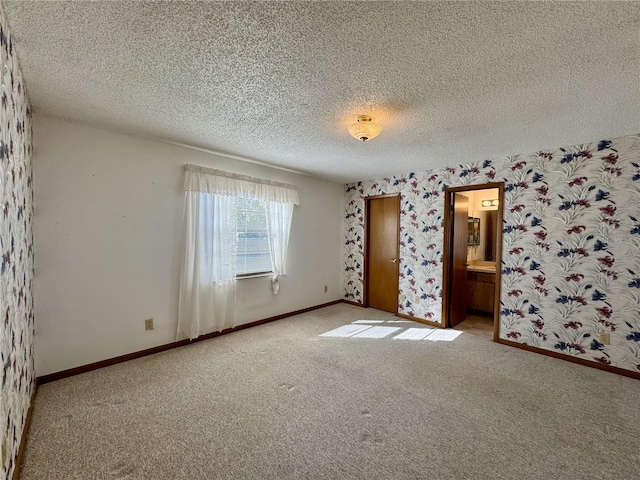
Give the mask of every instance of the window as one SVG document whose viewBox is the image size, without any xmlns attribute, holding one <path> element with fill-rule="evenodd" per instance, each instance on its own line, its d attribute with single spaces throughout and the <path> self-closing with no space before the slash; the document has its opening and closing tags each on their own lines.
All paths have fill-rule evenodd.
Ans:
<svg viewBox="0 0 640 480">
<path fill-rule="evenodd" d="M 193 165 L 185 165 L 184 253 L 179 291 L 177 339 L 196 338 L 200 335 L 233 327 L 235 323 L 235 297 L 237 278 L 264 273 L 270 274 L 271 289 L 273 294 L 278 294 L 280 289 L 279 278 L 286 275 L 286 259 L 294 206 L 299 204 L 298 190 L 296 186 Z"/>
<path fill-rule="evenodd" d="M 236 276 L 239 277 L 272 272 L 272 268 L 267 225 L 265 202 L 257 199 L 249 198 L 238 198 L 236 202 L 237 226 Z"/>
</svg>

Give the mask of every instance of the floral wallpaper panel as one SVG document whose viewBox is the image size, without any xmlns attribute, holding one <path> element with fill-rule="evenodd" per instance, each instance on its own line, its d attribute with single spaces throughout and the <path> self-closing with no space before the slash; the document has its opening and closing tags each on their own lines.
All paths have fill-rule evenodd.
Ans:
<svg viewBox="0 0 640 480">
<path fill-rule="evenodd" d="M 444 190 L 449 187 L 498 182 L 505 183 L 503 238 L 500 328 L 500 338 L 640 373 L 640 134 L 613 139 L 604 139 L 588 144 L 477 162 L 467 165 L 345 185 L 345 220 L 344 273 L 345 299 L 359 303 L 363 302 L 364 197 L 399 192 L 401 196 L 400 290 L 398 300 L 399 313 L 441 323 L 442 301 Z M 600 343 L 600 333 L 610 333 L 610 344 Z"/>
<path fill-rule="evenodd" d="M 35 380 L 33 344 L 34 340 L 33 289 L 33 246 L 32 231 L 33 205 L 31 159 L 32 153 L 31 114 L 13 43 L 3 14 L 0 10 L 0 54 L 2 64 L 0 94 L 0 313 L 0 362 L 2 367 L 0 397 L 0 434 L 5 447 L 6 457 L 1 466 L 1 478 L 11 478 L 15 469 L 15 461 L 21 438 Z"/>
</svg>

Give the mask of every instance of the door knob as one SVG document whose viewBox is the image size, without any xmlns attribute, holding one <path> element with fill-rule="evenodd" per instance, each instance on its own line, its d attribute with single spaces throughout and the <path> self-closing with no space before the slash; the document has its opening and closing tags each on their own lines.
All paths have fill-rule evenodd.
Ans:
<svg viewBox="0 0 640 480">
<path fill-rule="evenodd" d="M 397 261 L 397 259 L 393 258 L 395 259 L 391 259 L 390 262 L 392 263 L 396 263 Z"/>
</svg>

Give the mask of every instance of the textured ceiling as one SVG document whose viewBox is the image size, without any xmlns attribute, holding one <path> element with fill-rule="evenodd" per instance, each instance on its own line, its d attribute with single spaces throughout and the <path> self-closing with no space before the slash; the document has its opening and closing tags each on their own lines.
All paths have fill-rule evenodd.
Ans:
<svg viewBox="0 0 640 480">
<path fill-rule="evenodd" d="M 640 132 L 640 2 L 110 2 L 53 2 L 3 1 L 3 5 L 15 43 L 30 98 L 35 110 L 129 133 L 173 141 L 283 167 L 340 182 L 363 180 Z M 381 136 L 364 144 L 353 139 L 346 130 L 359 114 L 368 114 L 384 126 Z"/>
</svg>

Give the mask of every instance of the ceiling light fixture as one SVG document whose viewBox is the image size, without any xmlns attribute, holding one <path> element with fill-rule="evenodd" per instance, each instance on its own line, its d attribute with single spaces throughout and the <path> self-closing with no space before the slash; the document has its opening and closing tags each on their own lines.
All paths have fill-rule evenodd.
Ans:
<svg viewBox="0 0 640 480">
<path fill-rule="evenodd" d="M 499 205 L 499 201 L 498 199 L 494 199 L 492 200 L 483 200 L 482 202 L 482 206 L 485 207 L 497 206 Z"/>
<path fill-rule="evenodd" d="M 351 135 L 358 140 L 364 142 L 376 137 L 381 133 L 382 129 L 381 125 L 378 124 L 371 121 L 371 117 L 367 115 L 360 115 L 357 120 L 357 122 L 351 125 L 348 130 Z"/>
</svg>

